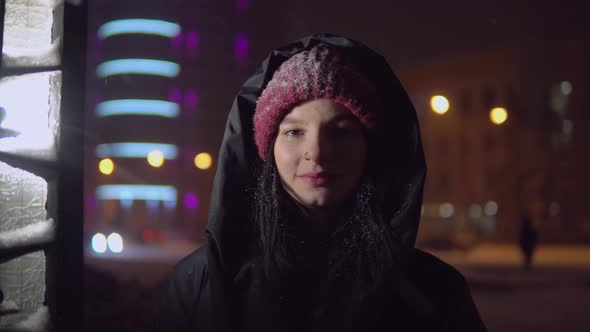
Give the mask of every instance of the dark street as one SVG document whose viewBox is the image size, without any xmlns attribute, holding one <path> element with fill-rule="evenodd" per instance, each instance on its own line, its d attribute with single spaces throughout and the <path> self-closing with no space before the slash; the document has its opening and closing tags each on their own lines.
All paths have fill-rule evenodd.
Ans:
<svg viewBox="0 0 590 332">
<path fill-rule="evenodd" d="M 505 245 L 483 245 L 465 252 L 439 251 L 432 253 L 455 266 L 465 276 L 472 290 L 472 294 L 488 330 L 493 332 L 532 331 L 538 332 L 561 331 L 573 332 L 586 331 L 590 320 L 587 309 L 590 305 L 590 246 L 556 246 L 540 248 L 532 270 L 526 271 L 521 267 L 516 247 Z M 118 257 L 114 260 L 95 256 L 86 259 L 90 266 L 96 266 L 100 263 L 103 272 L 117 273 L 118 280 L 103 275 L 87 278 L 90 294 L 98 294 L 92 291 L 105 288 L 90 283 L 110 283 L 110 289 L 126 291 L 109 296 L 103 292 L 100 298 L 87 298 L 87 310 L 102 308 L 99 312 L 90 312 L 88 331 L 101 331 L 107 328 L 112 331 L 125 331 L 137 327 L 139 332 L 148 325 L 151 314 L 151 301 L 156 300 L 158 289 L 172 265 L 168 260 L 182 255 L 182 251 L 191 250 L 187 247 L 176 246 L 167 251 L 160 251 L 159 263 L 146 264 L 140 260 L 143 251 L 139 248 L 131 248 L 127 251 L 139 256 L 133 257 Z M 154 251 L 150 250 L 144 253 L 153 255 Z"/>
<path fill-rule="evenodd" d="M 588 313 L 590 302 L 590 268 L 585 268 L 545 267 L 527 271 L 514 267 L 479 267 L 461 266 L 460 269 L 467 277 L 480 312 L 490 331 L 587 331 L 590 320 Z"/>
</svg>

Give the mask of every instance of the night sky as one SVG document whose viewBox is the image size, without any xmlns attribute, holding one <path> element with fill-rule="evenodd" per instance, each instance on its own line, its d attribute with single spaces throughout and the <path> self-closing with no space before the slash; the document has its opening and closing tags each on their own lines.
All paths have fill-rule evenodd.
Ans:
<svg viewBox="0 0 590 332">
<path fill-rule="evenodd" d="M 383 1 L 326 0 L 322 1 L 300 1 L 280 2 L 291 30 L 286 32 L 286 40 L 291 40 L 305 34 L 322 31 L 345 34 L 360 40 L 386 54 L 390 63 L 399 65 L 423 61 L 442 54 L 456 53 L 471 49 L 488 47 L 508 40 L 538 38 L 544 39 L 587 38 L 590 32 L 590 25 L 587 20 L 588 6 L 584 0 L 572 0 L 510 1 L 506 0 L 486 1 L 461 0 L 455 1 Z"/>
</svg>

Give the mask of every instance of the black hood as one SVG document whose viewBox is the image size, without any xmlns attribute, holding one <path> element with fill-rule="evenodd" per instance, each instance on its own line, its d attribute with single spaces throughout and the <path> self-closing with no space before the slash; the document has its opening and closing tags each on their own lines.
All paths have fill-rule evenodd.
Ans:
<svg viewBox="0 0 590 332">
<path fill-rule="evenodd" d="M 250 196 L 247 190 L 254 187 L 257 166 L 260 162 L 254 141 L 252 120 L 256 106 L 256 101 L 278 67 L 287 59 L 293 55 L 318 44 L 327 44 L 338 48 L 347 54 L 375 85 L 384 106 L 384 112 L 380 125 L 382 129 L 374 141 L 374 149 L 379 153 L 379 166 L 377 171 L 379 200 L 384 216 L 405 247 L 413 247 L 416 239 L 422 202 L 422 194 L 426 171 L 425 161 L 420 136 L 419 126 L 415 110 L 403 87 L 383 57 L 361 43 L 344 37 L 327 34 L 318 34 L 306 37 L 272 51 L 253 75 L 244 83 L 234 101 L 228 118 L 222 144 L 219 153 L 206 233 L 208 244 L 208 263 L 212 288 L 212 299 L 214 307 L 226 307 L 231 288 L 227 287 L 246 260 L 249 248 L 256 239 L 250 218 L 251 214 Z M 227 320 L 220 318 L 220 324 Z"/>
</svg>

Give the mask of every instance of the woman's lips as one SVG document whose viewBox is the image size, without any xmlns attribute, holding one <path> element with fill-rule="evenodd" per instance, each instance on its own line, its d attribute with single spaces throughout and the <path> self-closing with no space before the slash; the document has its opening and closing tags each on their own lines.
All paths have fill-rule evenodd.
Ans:
<svg viewBox="0 0 590 332">
<path fill-rule="evenodd" d="M 327 174 L 305 174 L 300 176 L 301 179 L 305 182 L 311 185 L 316 186 L 320 186 L 326 184 L 330 178 Z"/>
</svg>

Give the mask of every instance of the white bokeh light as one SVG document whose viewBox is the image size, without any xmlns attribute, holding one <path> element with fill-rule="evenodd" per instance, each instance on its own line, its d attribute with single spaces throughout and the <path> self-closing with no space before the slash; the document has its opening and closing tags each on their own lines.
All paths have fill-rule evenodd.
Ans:
<svg viewBox="0 0 590 332">
<path fill-rule="evenodd" d="M 123 240 L 120 234 L 116 233 L 112 233 L 108 236 L 107 240 L 108 246 L 110 250 L 111 251 L 115 253 L 119 253 L 123 251 Z"/>
<path fill-rule="evenodd" d="M 440 205 L 439 212 L 440 216 L 444 218 L 450 218 L 454 213 L 454 206 L 450 203 L 447 202 Z"/>
<path fill-rule="evenodd" d="M 498 210 L 498 205 L 496 202 L 492 201 L 488 201 L 485 205 L 484 207 L 484 211 L 487 216 L 493 216 L 497 214 Z"/>
<path fill-rule="evenodd" d="M 563 95 L 569 95 L 571 94 L 573 89 L 573 85 L 568 81 L 562 81 L 560 84 L 560 89 Z"/>
<path fill-rule="evenodd" d="M 96 233 L 92 238 L 92 240 L 91 245 L 94 252 L 99 253 L 104 253 L 107 249 L 107 239 L 104 234 L 100 233 Z"/>
<path fill-rule="evenodd" d="M 436 95 L 431 98 L 430 104 L 433 111 L 438 114 L 442 114 L 446 113 L 449 109 L 450 105 L 449 100 L 444 96 L 440 95 Z"/>
</svg>

